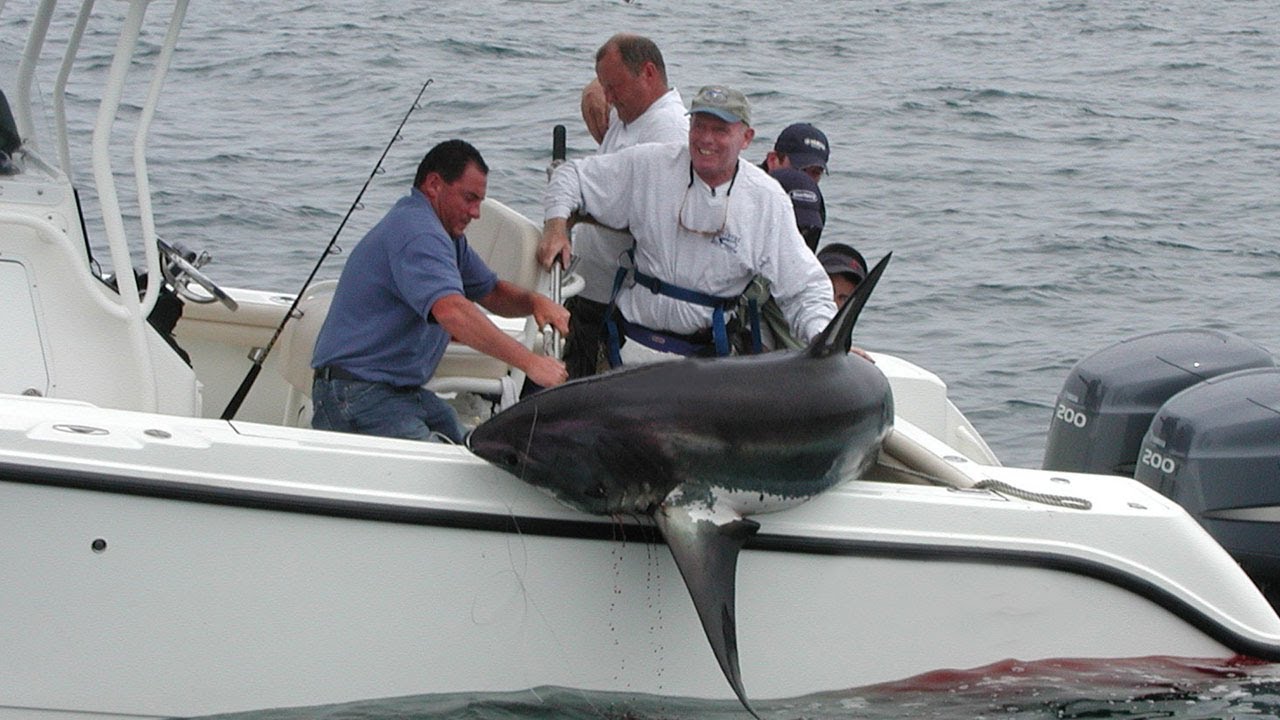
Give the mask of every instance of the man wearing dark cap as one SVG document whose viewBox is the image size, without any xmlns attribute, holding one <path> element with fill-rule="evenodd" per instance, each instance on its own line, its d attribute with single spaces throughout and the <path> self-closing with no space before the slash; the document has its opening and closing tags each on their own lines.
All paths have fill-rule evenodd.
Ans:
<svg viewBox="0 0 1280 720">
<path fill-rule="evenodd" d="M 663 354 L 720 355 L 729 353 L 726 323 L 747 283 L 758 273 L 770 281 L 773 293 L 793 333 L 806 343 L 820 332 L 836 312 L 821 267 L 796 228 L 791 202 L 779 184 L 758 167 L 738 159 L 753 137 L 748 99 L 739 91 L 722 86 L 703 86 L 690 105 L 690 125 L 687 143 L 637 145 L 611 154 L 586 157 L 561 165 L 553 174 L 544 199 L 544 233 L 538 257 L 545 268 L 558 258 L 567 261 L 570 248 L 566 221 L 573 212 L 581 212 L 610 227 L 629 228 L 635 238 L 634 265 L 621 279 L 614 296 L 616 335 L 611 335 L 611 345 L 627 353 L 611 352 L 612 364 L 652 361 Z"/>
<path fill-rule="evenodd" d="M 791 168 L 801 170 L 807 174 L 817 183 L 826 172 L 829 158 L 829 144 L 825 134 L 810 123 L 795 123 L 784 128 L 775 141 L 774 148 L 767 155 L 760 167 L 770 173 L 779 168 Z"/>
<path fill-rule="evenodd" d="M 746 354 L 784 348 L 797 349 L 805 346 L 791 334 L 785 318 L 772 295 L 769 281 L 758 274 L 745 289 L 739 303 L 740 332 L 737 338 L 738 345 Z M 793 168 L 778 168 L 770 173 L 791 199 L 797 227 L 810 250 L 815 252 L 825 220 L 822 194 L 816 182 L 804 172 Z M 747 321 L 752 303 L 756 307 L 760 321 L 758 326 Z"/>
<path fill-rule="evenodd" d="M 867 265 L 865 259 L 856 249 L 842 243 L 831 243 L 821 249 L 817 256 L 832 283 L 835 303 L 840 307 L 867 275 Z"/>
<path fill-rule="evenodd" d="M 810 250 L 815 252 L 825 223 L 825 208 L 822 194 L 816 182 L 805 172 L 792 168 L 778 168 L 769 174 L 778 181 L 791 200 L 796 218 L 796 224 Z"/>
</svg>

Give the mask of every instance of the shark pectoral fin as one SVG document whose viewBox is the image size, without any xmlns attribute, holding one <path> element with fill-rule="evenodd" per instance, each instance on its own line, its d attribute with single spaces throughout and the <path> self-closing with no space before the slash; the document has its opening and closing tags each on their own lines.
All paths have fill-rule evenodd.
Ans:
<svg viewBox="0 0 1280 720">
<path fill-rule="evenodd" d="M 685 507 L 663 504 L 654 513 L 654 517 L 671 551 L 692 598 L 707 637 L 723 672 L 743 706 L 754 716 L 759 717 L 748 703 L 742 683 L 737 650 L 735 608 L 736 565 L 739 552 L 746 542 L 760 528 L 757 522 L 735 516 L 725 521 L 718 522 L 709 516 L 695 517 Z"/>
</svg>

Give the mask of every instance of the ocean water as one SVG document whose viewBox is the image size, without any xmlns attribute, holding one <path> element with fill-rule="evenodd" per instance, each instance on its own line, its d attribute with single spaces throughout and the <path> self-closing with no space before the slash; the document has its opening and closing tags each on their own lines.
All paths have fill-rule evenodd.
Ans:
<svg viewBox="0 0 1280 720">
<path fill-rule="evenodd" d="M 1280 350 L 1276 303 L 1280 266 L 1280 21 L 1271 2 L 1201 0 L 1013 3 L 990 0 L 892 1 L 813 3 L 585 0 L 398 2 L 371 0 L 361 5 L 303 0 L 194 2 L 151 134 L 150 174 L 161 236 L 214 254 L 207 273 L 225 285 L 297 291 L 334 234 L 424 81 L 432 81 L 338 241 L 351 246 L 407 188 L 422 153 L 441 138 L 462 137 L 477 145 L 492 168 L 488 193 L 538 220 L 553 124 L 566 124 L 571 157 L 595 151 L 578 115 L 578 92 L 593 73 L 593 50 L 615 30 L 647 33 L 663 47 L 671 80 L 688 99 L 702 83 L 727 83 L 745 90 L 754 104 L 757 137 L 745 156 L 758 162 L 790 122 L 811 121 L 826 131 L 833 146 L 829 175 L 821 183 L 830 214 L 823 240 L 851 242 L 873 261 L 891 250 L 895 258 L 860 324 L 856 342 L 870 349 L 898 354 L 934 371 L 949 385 L 953 398 L 1007 465 L 1039 465 L 1052 402 L 1073 362 L 1126 336 L 1176 327 L 1215 327 Z M 87 138 L 123 6 L 103 3 L 84 43 L 90 58 L 70 76 L 71 124 Z M 16 59 L 32 0 L 9 0 L 0 18 L 5 54 Z M 48 93 L 61 47 L 51 42 L 41 88 Z M 337 277 L 341 254 L 325 261 L 318 277 Z M 154 21 L 143 38 L 154 49 L 165 27 Z M 126 107 L 140 106 L 147 78 L 140 77 Z M 79 176 L 91 175 L 87 157 L 80 156 Z"/>
<path fill-rule="evenodd" d="M 865 348 L 901 355 L 939 374 L 957 403 L 1006 464 L 1039 466 L 1054 397 L 1075 361 L 1126 336 L 1178 327 L 1210 327 L 1235 333 L 1276 351 L 1280 343 L 1280 7 L 1254 0 L 1043 0 L 879 0 L 830 2 L 591 0 L 389 2 L 195 0 L 150 137 L 150 174 L 161 236 L 214 254 L 206 273 L 226 286 L 297 290 L 333 236 L 424 81 L 432 81 L 338 240 L 350 247 L 408 187 L 420 156 L 438 140 L 461 136 L 478 146 L 491 167 L 489 194 L 537 219 L 553 124 L 567 125 L 571 157 L 595 150 L 578 116 L 578 92 L 592 74 L 594 49 L 616 30 L 648 34 L 663 47 L 671 80 L 688 99 L 703 83 L 726 83 L 743 89 L 753 101 L 757 136 L 746 158 L 760 161 L 782 126 L 808 120 L 825 130 L 833 145 L 830 174 L 821 182 L 830 218 L 823 240 L 850 242 L 873 261 L 891 250 L 895 257 L 861 321 L 855 340 Z M 839 693 L 795 704 L 761 705 L 767 717 L 1267 717 L 1277 714 L 1275 667 L 1191 668 L 1155 661 L 1148 666 L 997 666 L 982 675 Z M 509 696 L 387 701 L 278 717 L 741 717 L 735 706 L 687 706 L 673 698 L 621 709 L 607 696 L 548 690 Z M 100 2 L 69 86 L 72 129 L 87 138 L 123 5 Z M 7 0 L 0 13 L 1 80 L 16 66 L 33 0 Z M 42 92 L 50 93 L 61 46 L 53 40 L 40 74 Z M 154 21 L 143 36 L 153 56 L 165 27 Z M 125 103 L 135 117 L 146 87 L 142 78 Z M 337 277 L 340 254 L 323 263 L 318 277 Z M 74 170 L 83 179 L 92 173 L 83 155 Z M 66 28 L 71 10 L 59 9 L 54 25 Z M 89 194 L 90 233 L 100 237 Z"/>
<path fill-rule="evenodd" d="M 1138 660 L 1105 662 L 1061 660 L 1030 663 L 1010 661 L 964 671 L 942 670 L 893 683 L 777 701 L 753 701 L 754 710 L 765 720 L 907 720 L 1094 720 L 1103 718 L 1205 720 L 1280 718 L 1280 674 L 1276 666 L 1240 661 L 1210 664 L 1160 658 Z M 204 720 L 500 720 L 742 720 L 749 717 L 736 702 L 581 692 L 562 688 L 538 688 L 519 692 L 382 699 L 327 706 L 282 709 L 212 716 Z"/>
</svg>

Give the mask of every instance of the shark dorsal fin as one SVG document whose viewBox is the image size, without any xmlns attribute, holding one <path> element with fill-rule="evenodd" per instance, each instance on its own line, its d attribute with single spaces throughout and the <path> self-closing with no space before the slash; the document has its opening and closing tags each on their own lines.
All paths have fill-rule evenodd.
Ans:
<svg viewBox="0 0 1280 720">
<path fill-rule="evenodd" d="M 827 357 L 838 352 L 847 354 L 852 346 L 851 336 L 856 321 L 867 300 L 870 296 L 892 255 L 891 251 L 884 256 L 858 285 L 854 292 L 838 310 L 835 316 L 824 330 L 816 336 L 805 351 L 810 357 L 817 358 Z"/>
</svg>

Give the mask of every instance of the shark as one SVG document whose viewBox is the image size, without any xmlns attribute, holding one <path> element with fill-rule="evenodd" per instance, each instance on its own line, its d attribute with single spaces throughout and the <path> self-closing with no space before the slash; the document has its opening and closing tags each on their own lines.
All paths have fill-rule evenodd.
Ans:
<svg viewBox="0 0 1280 720">
<path fill-rule="evenodd" d="M 791 508 L 864 473 L 874 464 L 895 417 L 889 381 L 871 360 L 852 350 L 852 328 L 891 257 L 889 253 L 877 264 L 826 326 L 804 349 L 719 358 L 691 358 L 629 367 L 573 381 L 530 395 L 478 425 L 466 438 L 470 451 L 577 510 L 598 515 L 651 517 L 672 554 L 691 597 L 716 660 L 742 706 L 755 717 L 745 691 L 738 658 L 735 604 L 738 553 L 761 527 L 751 516 Z"/>
</svg>

